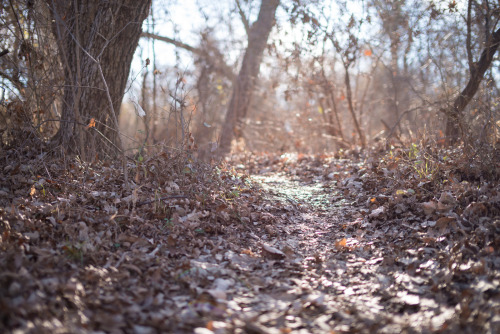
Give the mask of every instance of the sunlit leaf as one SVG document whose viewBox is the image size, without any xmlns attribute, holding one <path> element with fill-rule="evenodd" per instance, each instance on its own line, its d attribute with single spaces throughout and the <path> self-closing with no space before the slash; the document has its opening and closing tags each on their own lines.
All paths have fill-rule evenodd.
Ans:
<svg viewBox="0 0 500 334">
<path fill-rule="evenodd" d="M 88 125 L 87 124 L 87 128 L 95 128 L 96 124 L 95 122 L 95 118 L 91 118 L 91 119 Z"/>
<path fill-rule="evenodd" d="M 445 135 L 442 130 L 439 130 L 439 133 L 437 142 L 439 145 L 443 145 L 447 142 L 446 141 Z"/>
<path fill-rule="evenodd" d="M 420 302 L 420 298 L 418 295 L 408 294 L 401 298 L 404 303 L 408 305 L 418 305 Z"/>
<path fill-rule="evenodd" d="M 347 242 L 346 238 L 344 238 L 340 240 L 335 242 L 335 248 L 339 250 L 340 249 L 342 249 L 346 247 Z"/>
</svg>

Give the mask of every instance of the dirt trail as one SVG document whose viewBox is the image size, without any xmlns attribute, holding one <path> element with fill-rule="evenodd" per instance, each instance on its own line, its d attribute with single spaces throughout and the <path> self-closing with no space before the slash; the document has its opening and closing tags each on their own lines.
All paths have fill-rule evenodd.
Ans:
<svg viewBox="0 0 500 334">
<path fill-rule="evenodd" d="M 453 309 L 439 307 L 432 299 L 421 298 L 417 295 L 419 282 L 401 270 L 386 270 L 381 264 L 389 257 L 377 248 L 377 235 L 370 235 L 360 230 L 349 228 L 350 224 L 361 224 L 358 213 L 360 208 L 352 205 L 337 195 L 339 191 L 329 186 L 323 181 L 304 181 L 282 174 L 268 174 L 254 177 L 269 194 L 269 200 L 284 203 L 283 222 L 277 227 L 279 231 L 272 243 L 274 247 L 288 251 L 287 258 L 255 273 L 258 277 L 272 277 L 270 284 L 260 287 L 256 302 L 250 308 L 255 314 L 254 319 L 268 330 L 277 328 L 316 333 L 335 332 L 430 332 L 440 329 L 453 313 Z M 404 283 L 408 289 L 393 288 Z M 419 304 L 424 311 L 418 313 Z"/>
</svg>

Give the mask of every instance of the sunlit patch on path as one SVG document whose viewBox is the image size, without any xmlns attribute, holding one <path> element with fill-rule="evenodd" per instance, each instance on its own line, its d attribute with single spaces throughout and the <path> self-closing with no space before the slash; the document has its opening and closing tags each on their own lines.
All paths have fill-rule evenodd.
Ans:
<svg viewBox="0 0 500 334">
<path fill-rule="evenodd" d="M 369 197 L 365 194 L 364 185 L 357 176 L 348 176 L 341 182 L 335 182 L 328 178 L 308 175 L 302 178 L 292 173 L 267 171 L 251 177 L 267 192 L 268 199 L 276 204 L 277 215 L 281 214 L 280 233 L 270 240 L 264 240 L 277 248 L 286 250 L 287 258 L 275 263 L 258 275 L 274 277 L 269 285 L 260 288 L 261 295 L 257 298 L 285 301 L 289 305 L 284 309 L 269 309 L 260 313 L 256 318 L 263 328 L 281 328 L 294 332 L 306 328 L 308 332 L 401 332 L 408 331 L 427 332 L 446 331 L 457 318 L 456 308 L 446 300 L 447 290 L 437 295 L 433 292 L 440 289 L 436 283 L 452 273 L 436 261 L 438 249 L 417 243 L 420 238 L 409 224 L 398 220 L 391 224 L 372 219 L 378 212 L 369 208 L 370 200 L 360 200 Z M 342 195 L 345 189 L 357 191 L 357 197 Z"/>
<path fill-rule="evenodd" d="M 274 243 L 286 249 L 291 248 L 293 252 L 288 259 L 290 263 L 299 264 L 299 278 L 291 277 L 285 272 L 277 278 L 280 284 L 287 281 L 291 288 L 276 297 L 293 300 L 286 312 L 281 315 L 284 319 L 281 325 L 285 328 L 292 328 L 298 324 L 308 324 L 308 330 L 319 333 L 328 329 L 341 331 L 364 330 L 367 325 L 373 330 L 384 327 L 397 318 L 392 315 L 393 310 L 387 308 L 387 303 L 383 303 L 385 291 L 393 284 L 393 277 L 378 270 L 383 258 L 364 239 L 356 238 L 355 234 L 347 235 L 344 228 L 346 221 L 343 216 L 352 213 L 353 208 L 344 201 L 342 206 L 331 204 L 339 190 L 326 187 L 323 181 L 304 182 L 283 174 L 253 176 L 275 200 L 295 204 L 296 210 L 291 210 L 286 214 L 288 223 L 283 226 L 284 232 Z M 272 322 L 264 322 L 263 325 L 274 326 Z M 271 318 L 281 318 L 278 313 Z M 414 296 L 414 300 L 407 299 L 414 303 L 418 296 Z M 284 266 L 290 265 L 285 261 Z M 403 327 L 405 321 L 401 320 Z"/>
</svg>

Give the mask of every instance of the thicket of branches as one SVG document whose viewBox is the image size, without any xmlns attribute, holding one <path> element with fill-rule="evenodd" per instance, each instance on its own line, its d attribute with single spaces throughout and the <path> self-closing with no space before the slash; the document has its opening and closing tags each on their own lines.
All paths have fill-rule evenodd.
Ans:
<svg viewBox="0 0 500 334">
<path fill-rule="evenodd" d="M 418 141 L 431 145 L 461 145 L 470 158 L 490 161 L 496 157 L 500 126 L 497 47 L 500 41 L 499 21 L 500 3 L 488 0 L 450 1 L 380 1 L 280 1 L 269 2 L 233 0 L 225 2 L 196 2 L 198 13 L 191 13 L 196 25 L 186 26 L 186 17 L 175 14 L 182 3 L 155 1 L 143 26 L 142 40 L 135 57 L 147 65 L 134 68 L 129 79 L 135 86 L 124 101 L 124 112 L 121 116 L 122 134 L 130 138 L 126 143 L 129 149 L 140 151 L 169 146 L 185 147 L 195 139 L 199 157 L 216 156 L 222 142 L 233 141 L 233 149 L 244 148 L 257 151 L 319 153 L 358 145 L 367 147 L 377 141 L 402 145 Z M 77 119 L 64 119 L 61 111 L 64 107 L 65 66 L 53 24 L 55 8 L 50 1 L 12 1 L 2 2 L 0 17 L 0 49 L 9 51 L 0 60 L 2 95 L 1 119 L 2 145 L 8 145 L 20 139 L 34 138 L 45 143 L 52 139 L 65 121 L 78 123 Z M 174 47 L 170 62 L 162 62 L 157 50 L 159 45 L 165 43 Z M 102 130 L 96 140 L 105 142 L 110 133 Z M 83 128 L 95 117 L 91 114 L 79 122 Z M 146 113 L 138 118 L 131 110 L 139 108 Z M 85 145 L 74 142 L 82 154 Z M 108 73 L 105 81 L 113 82 L 112 74 Z M 88 149 L 98 150 L 101 146 L 95 144 Z M 80 30 L 91 29 L 81 23 Z M 268 43 L 258 45 L 263 38 Z"/>
</svg>

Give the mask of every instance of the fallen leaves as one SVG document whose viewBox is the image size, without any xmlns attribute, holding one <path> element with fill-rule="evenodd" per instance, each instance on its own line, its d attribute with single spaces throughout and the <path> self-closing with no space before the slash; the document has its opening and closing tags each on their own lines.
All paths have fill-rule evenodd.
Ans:
<svg viewBox="0 0 500 334">
<path fill-rule="evenodd" d="M 188 166 L 164 154 L 129 164 L 131 175 L 138 175 L 130 193 L 124 192 L 120 169 L 110 164 L 84 165 L 76 161 L 64 168 L 62 164 L 47 162 L 50 177 L 42 164 L 30 160 L 0 167 L 10 177 L 0 194 L 0 312 L 8 312 L 0 321 L 0 330 L 80 332 L 90 331 L 148 333 L 167 332 L 222 333 L 243 331 L 289 333 L 440 331 L 460 331 L 479 332 L 487 328 L 494 332 L 500 327 L 498 319 L 500 226 L 498 185 L 451 180 L 442 161 L 431 178 L 415 171 L 416 165 L 405 162 L 403 150 L 395 151 L 393 157 L 344 153 L 340 156 L 247 156 L 233 168 L 223 165 L 218 170 L 189 161 Z M 253 172 L 254 178 L 240 173 L 246 168 Z"/>
</svg>

